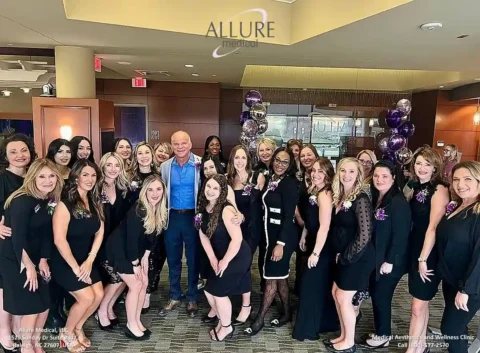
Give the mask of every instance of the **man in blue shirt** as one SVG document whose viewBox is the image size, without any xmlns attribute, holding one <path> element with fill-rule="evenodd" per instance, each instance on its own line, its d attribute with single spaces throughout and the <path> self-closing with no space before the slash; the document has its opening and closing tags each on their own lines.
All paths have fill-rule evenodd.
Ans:
<svg viewBox="0 0 480 353">
<path fill-rule="evenodd" d="M 192 144 L 189 135 L 183 131 L 179 131 L 172 134 L 171 141 L 174 153 L 174 157 L 161 164 L 161 174 L 166 186 L 169 212 L 168 223 L 164 238 L 169 269 L 170 299 L 167 305 L 160 311 L 159 315 L 165 316 L 180 305 L 182 293 L 180 283 L 182 268 L 182 259 L 184 243 L 188 269 L 187 312 L 189 316 L 194 317 L 198 311 L 197 298 L 197 288 L 199 271 L 197 263 L 199 240 L 198 232 L 194 226 L 194 219 L 200 180 L 200 172 L 201 158 L 191 153 Z"/>
</svg>

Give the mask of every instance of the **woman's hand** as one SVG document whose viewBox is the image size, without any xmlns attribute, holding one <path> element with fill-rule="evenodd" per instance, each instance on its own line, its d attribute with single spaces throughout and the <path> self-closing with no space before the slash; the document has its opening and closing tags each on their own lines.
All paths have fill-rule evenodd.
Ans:
<svg viewBox="0 0 480 353">
<path fill-rule="evenodd" d="M 276 262 L 281 260 L 283 256 L 283 246 L 279 244 L 278 245 L 277 244 L 273 250 L 271 260 Z"/>
<path fill-rule="evenodd" d="M 40 261 L 39 266 L 40 275 L 45 279 L 49 279 L 51 275 L 48 263 L 46 259 L 44 258 L 43 257 Z"/>
<path fill-rule="evenodd" d="M 426 262 L 419 262 L 419 273 L 421 278 L 423 282 L 427 281 L 431 282 L 431 280 L 427 277 L 429 276 L 433 276 L 433 270 L 428 270 Z"/>
<path fill-rule="evenodd" d="M 142 278 L 142 271 L 143 273 L 141 266 L 139 265 L 135 266 L 133 266 L 133 268 L 134 274 L 136 279 L 139 280 Z"/>
<path fill-rule="evenodd" d="M 455 298 L 455 305 L 458 310 L 463 310 L 467 312 L 469 312 L 467 304 L 468 304 L 469 295 L 465 293 L 458 292 Z"/>
<path fill-rule="evenodd" d="M 242 224 L 245 219 L 244 215 L 241 213 L 237 211 L 231 219 L 232 224 L 237 225 L 238 225 Z"/>
<path fill-rule="evenodd" d="M 384 262 L 381 267 L 380 270 L 380 274 L 389 274 L 391 273 L 393 268 L 393 264 L 391 264 Z"/>
<path fill-rule="evenodd" d="M 318 263 L 319 259 L 319 257 L 315 256 L 316 255 L 311 254 L 308 259 L 308 268 L 311 269 L 312 267 L 316 267 Z"/>
<path fill-rule="evenodd" d="M 228 267 L 229 263 L 223 259 L 218 262 L 218 265 L 216 273 L 217 276 L 222 277 L 223 274 L 227 267 Z"/>
<path fill-rule="evenodd" d="M 339 252 L 336 256 L 336 258 L 335 263 L 338 264 L 338 260 L 339 260 L 340 253 Z"/>
<path fill-rule="evenodd" d="M 29 286 L 29 291 L 35 292 L 38 288 L 38 282 L 37 273 L 35 269 L 35 266 L 31 265 L 30 265 L 26 267 L 26 275 L 27 279 L 24 285 L 24 289 L 28 284 Z"/>
<path fill-rule="evenodd" d="M 213 257 L 209 259 L 210 261 L 210 265 L 211 263 L 212 268 L 217 275 L 219 263 L 217 258 L 215 257 Z"/>
<path fill-rule="evenodd" d="M 4 216 L 2 216 L 0 223 L 0 239 L 5 239 L 5 237 L 10 237 L 11 235 L 11 228 L 8 227 L 4 225 Z"/>
<path fill-rule="evenodd" d="M 307 250 L 306 247 L 306 236 L 302 235 L 302 236 L 299 242 L 299 246 L 301 250 L 301 251 L 305 252 Z"/>
<path fill-rule="evenodd" d="M 149 257 L 147 256 L 143 256 L 141 262 L 141 268 L 144 274 L 147 275 L 148 275 L 149 267 Z"/>
<path fill-rule="evenodd" d="M 83 261 L 82 265 L 79 268 L 79 272 L 77 276 L 79 281 L 82 281 L 88 284 L 91 282 L 90 276 L 92 269 L 93 262 L 88 258 L 87 259 L 84 263 Z M 89 280 L 90 278 L 90 282 Z"/>
</svg>

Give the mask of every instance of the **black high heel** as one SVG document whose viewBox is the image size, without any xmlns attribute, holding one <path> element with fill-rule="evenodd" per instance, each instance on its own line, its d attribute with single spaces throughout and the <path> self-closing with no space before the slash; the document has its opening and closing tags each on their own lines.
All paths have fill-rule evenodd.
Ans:
<svg viewBox="0 0 480 353">
<path fill-rule="evenodd" d="M 245 321 L 241 321 L 237 319 L 234 320 L 232 324 L 234 326 L 239 326 L 243 325 L 248 321 L 250 320 L 251 309 L 250 308 L 250 312 L 249 315 Z M 251 304 L 247 306 L 242 305 L 242 307 L 249 307 L 251 308 Z"/>
<path fill-rule="evenodd" d="M 292 321 L 292 316 L 290 315 L 288 316 L 283 316 L 279 319 L 275 319 L 271 321 L 271 326 L 274 327 L 278 328 L 283 326 L 287 323 Z"/>
<path fill-rule="evenodd" d="M 216 316 L 212 317 L 208 316 L 208 313 L 201 318 L 201 322 L 207 324 L 212 324 L 217 323 L 218 319 L 218 317 Z"/>
<path fill-rule="evenodd" d="M 144 333 L 142 336 L 136 336 L 130 329 L 127 324 L 125 327 L 125 336 L 136 341 L 140 341 L 147 340 L 151 337 L 150 336 Z"/>
<path fill-rule="evenodd" d="M 257 335 L 264 327 L 264 323 L 262 323 L 258 328 L 254 330 L 251 325 L 250 327 L 249 327 L 244 330 L 244 335 L 246 335 L 251 337 Z"/>
<path fill-rule="evenodd" d="M 142 315 L 148 313 L 150 309 L 150 306 L 146 308 L 142 308 L 141 313 Z"/>
<path fill-rule="evenodd" d="M 113 326 L 118 326 L 119 324 L 119 319 L 117 318 L 113 319 L 110 319 L 110 324 Z"/>
<path fill-rule="evenodd" d="M 99 328 L 104 331 L 112 331 L 114 329 L 112 325 L 113 324 L 111 324 L 104 326 L 101 323 L 97 312 L 95 315 L 95 318 L 97 322 Z"/>
<path fill-rule="evenodd" d="M 222 342 L 226 339 L 228 339 L 232 338 L 235 331 L 235 326 L 232 326 L 232 324 L 228 324 L 230 325 L 224 326 L 223 325 L 220 327 L 229 328 L 227 327 L 232 327 L 232 331 L 228 334 L 221 340 L 219 338 L 215 328 L 214 328 L 213 332 L 214 332 L 215 339 L 214 340 L 212 336 L 211 338 L 213 341 Z"/>
<path fill-rule="evenodd" d="M 19 346 L 18 346 L 14 344 L 12 348 L 10 349 L 7 348 L 0 343 L 0 345 L 2 349 L 4 352 L 5 353 L 19 353 L 20 351 Z"/>
<path fill-rule="evenodd" d="M 333 345 L 329 346 L 326 346 L 326 347 L 329 352 L 340 353 L 355 353 L 356 351 L 356 347 L 355 343 L 352 347 L 345 349 L 341 350 L 335 349 Z"/>
</svg>

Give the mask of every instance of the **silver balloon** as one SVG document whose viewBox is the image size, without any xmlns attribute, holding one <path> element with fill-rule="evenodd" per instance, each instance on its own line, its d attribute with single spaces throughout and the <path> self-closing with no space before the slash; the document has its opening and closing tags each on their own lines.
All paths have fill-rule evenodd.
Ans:
<svg viewBox="0 0 480 353">
<path fill-rule="evenodd" d="M 402 112 L 406 115 L 409 115 L 412 109 L 411 103 L 409 100 L 405 99 L 401 99 L 397 104 L 396 106 L 396 110 L 398 110 Z M 402 119 L 403 121 L 403 118 Z"/>
<path fill-rule="evenodd" d="M 253 119 L 257 120 L 261 120 L 265 118 L 267 114 L 267 111 L 265 107 L 261 104 L 254 104 L 250 109 L 250 114 Z"/>
<path fill-rule="evenodd" d="M 385 137 L 380 140 L 378 144 L 378 148 L 384 153 L 388 151 L 389 149 L 388 145 L 389 137 Z"/>
<path fill-rule="evenodd" d="M 257 120 L 258 128 L 258 134 L 262 134 L 266 132 L 268 128 L 268 123 L 267 119 L 260 119 L 262 120 Z"/>
<path fill-rule="evenodd" d="M 406 147 L 404 147 L 402 148 L 396 152 L 396 158 L 398 162 L 402 165 L 405 165 L 411 162 L 413 155 L 412 151 Z"/>
<path fill-rule="evenodd" d="M 249 119 L 244 123 L 242 128 L 243 130 L 243 131 L 247 137 L 253 137 L 257 134 L 258 130 L 258 125 L 256 121 L 251 119 Z"/>
<path fill-rule="evenodd" d="M 242 132 L 239 139 L 240 142 L 243 146 L 248 147 L 249 141 L 250 143 L 250 139 L 249 137 L 245 135 L 246 134 Z"/>
<path fill-rule="evenodd" d="M 253 154 L 256 154 L 258 144 L 258 140 L 256 138 L 252 140 L 250 140 L 248 147 L 249 151 Z"/>
</svg>

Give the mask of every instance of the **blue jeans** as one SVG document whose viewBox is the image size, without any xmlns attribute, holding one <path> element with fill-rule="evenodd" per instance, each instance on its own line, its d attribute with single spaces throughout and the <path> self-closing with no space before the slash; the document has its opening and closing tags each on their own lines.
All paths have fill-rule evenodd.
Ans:
<svg viewBox="0 0 480 353">
<path fill-rule="evenodd" d="M 194 212 L 178 213 L 172 210 L 169 215 L 169 224 L 165 234 L 165 244 L 167 257 L 167 261 L 169 268 L 170 298 L 174 300 L 180 300 L 182 293 L 180 282 L 181 278 L 182 268 L 183 244 L 185 244 L 185 250 L 187 262 L 188 274 L 188 280 L 187 301 L 197 301 L 197 288 L 199 275 L 198 256 L 199 236 L 198 231 L 194 226 Z"/>
</svg>

